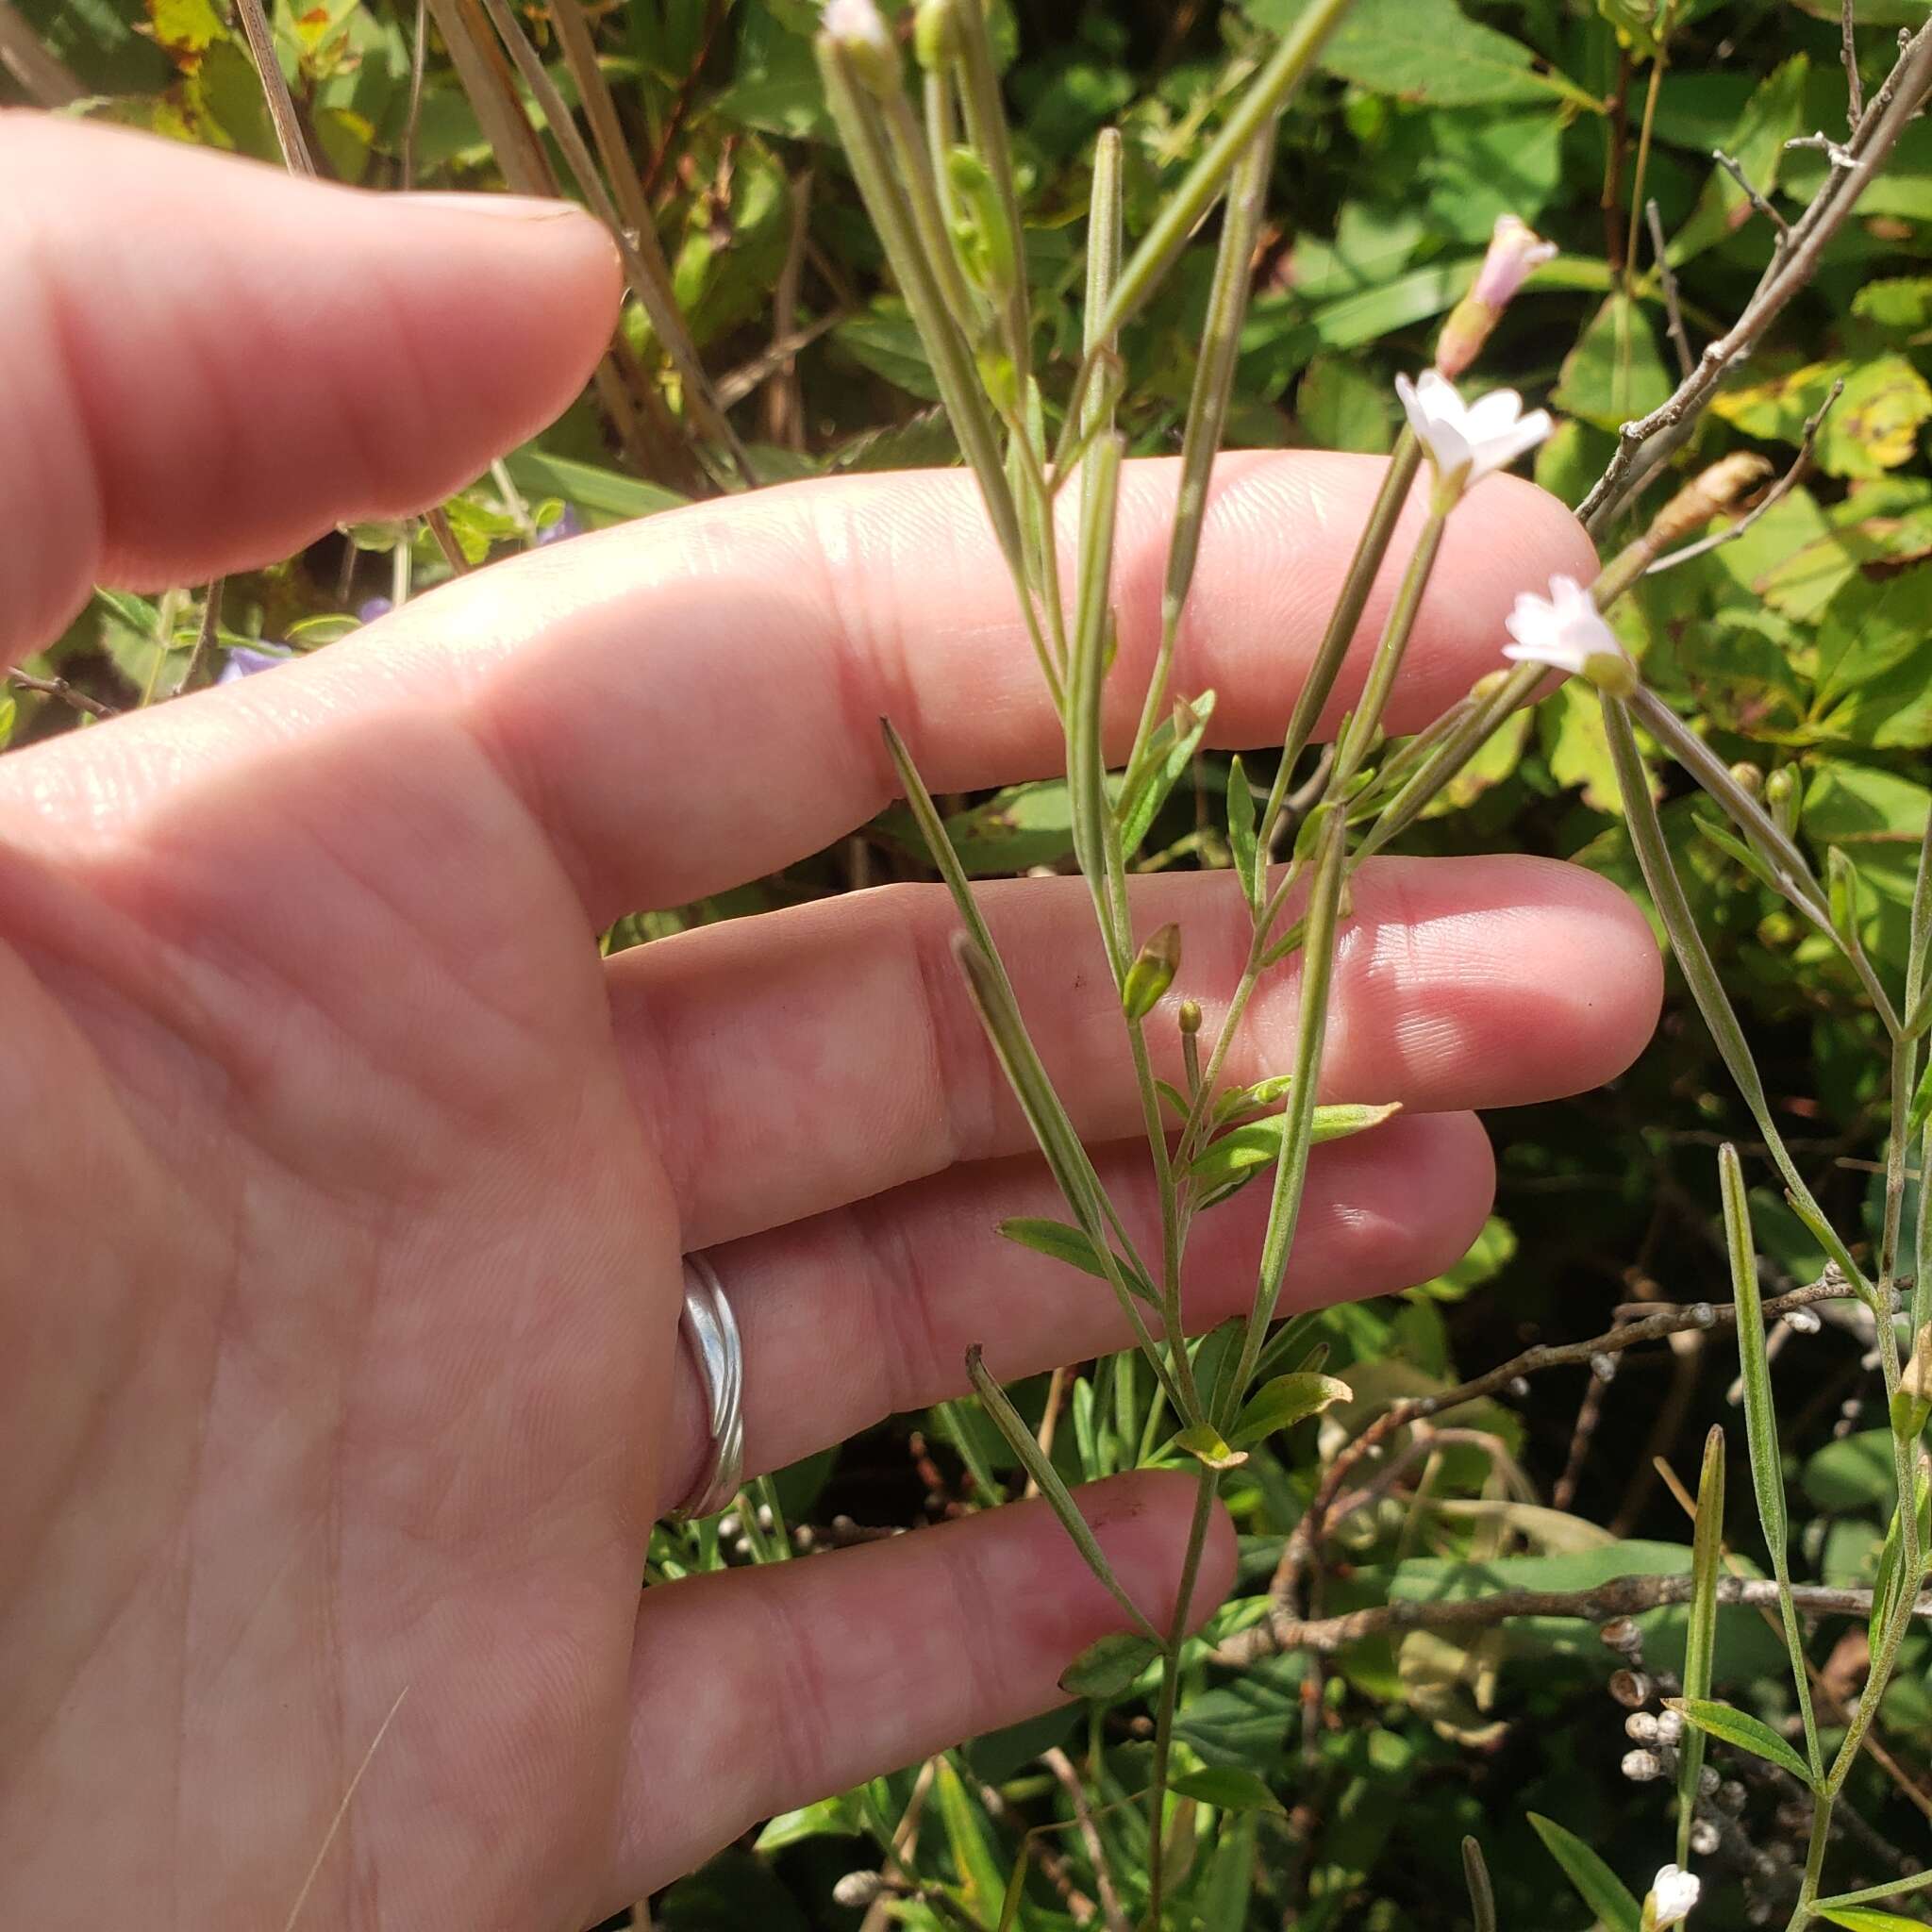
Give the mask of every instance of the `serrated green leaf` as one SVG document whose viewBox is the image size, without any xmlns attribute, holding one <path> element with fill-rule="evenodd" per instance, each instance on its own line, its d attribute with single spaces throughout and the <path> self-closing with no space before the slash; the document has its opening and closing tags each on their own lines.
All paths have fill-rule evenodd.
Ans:
<svg viewBox="0 0 1932 1932">
<path fill-rule="evenodd" d="M 1234 1812 L 1258 1811 L 1286 1816 L 1285 1808 L 1258 1774 L 1232 1767 L 1213 1766 L 1191 1772 L 1170 1780 L 1170 1790 L 1175 1795 Z"/>
<path fill-rule="evenodd" d="M 1687 1698 L 1668 1698 L 1665 1703 L 1701 1731 L 1781 1767 L 1811 1790 L 1812 1776 L 1803 1758 L 1786 1740 L 1761 1720 L 1723 1701 Z"/>
<path fill-rule="evenodd" d="M 1642 1913 L 1639 1903 L 1591 1847 L 1555 1821 L 1530 1811 L 1528 1821 L 1587 1906 L 1609 1932 L 1639 1932 Z"/>
<path fill-rule="evenodd" d="M 1338 1401 L 1353 1401 L 1353 1391 L 1345 1382 L 1325 1374 L 1299 1372 L 1279 1375 L 1259 1388 L 1241 1409 L 1228 1438 L 1235 1448 L 1245 1448 L 1320 1412 Z"/>
<path fill-rule="evenodd" d="M 1144 1637 L 1129 1633 L 1115 1633 L 1104 1636 L 1081 1651 L 1059 1675 L 1058 1684 L 1069 1695 L 1089 1700 L 1107 1700 L 1124 1694 L 1161 1653 L 1159 1646 Z"/>
</svg>

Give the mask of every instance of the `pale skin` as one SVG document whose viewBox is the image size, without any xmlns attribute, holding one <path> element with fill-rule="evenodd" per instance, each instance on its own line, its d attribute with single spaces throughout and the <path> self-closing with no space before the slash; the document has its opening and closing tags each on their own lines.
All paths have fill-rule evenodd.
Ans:
<svg viewBox="0 0 1932 1932">
<path fill-rule="evenodd" d="M 358 1928 L 580 1926 L 674 1878 L 762 1817 L 1050 1706 L 1066 1660 L 1121 1620 L 1048 1514 L 1029 1505 L 813 1560 L 641 1592 L 648 1531 L 701 1465 L 700 1408 L 676 1328 L 681 1251 L 710 1247 L 745 1330 L 749 1466 L 768 1470 L 963 1386 L 969 1342 L 1008 1379 L 1121 1344 L 1105 1290 L 999 1241 L 993 1221 L 1054 1205 L 951 968 L 943 891 L 900 886 L 698 931 L 603 961 L 594 936 L 618 914 L 716 892 L 833 843 L 894 794 L 874 720 L 889 711 L 939 791 L 1053 772 L 1057 734 L 997 557 L 958 473 L 812 483 L 673 513 L 489 568 L 299 663 L 0 759 L 0 1124 L 9 1199 L 0 1297 L 0 1922 L 55 1926 L 124 1910 L 155 1928 L 283 1926 L 318 1858 L 299 1924 Z M 155 589 L 289 555 L 340 519 L 407 514 L 459 487 L 574 397 L 610 330 L 620 289 L 611 247 L 582 215 L 360 195 L 119 132 L 0 116 L 0 526 L 8 536 L 0 649 L 15 662 L 70 622 L 94 580 Z M 1506 858 L 1371 865 L 1343 939 L 1327 1079 L 1334 1098 L 1405 1103 L 1394 1124 L 1317 1155 L 1287 1304 L 1399 1289 L 1456 1259 L 1491 1205 L 1491 1153 L 1473 1111 L 1574 1091 L 1614 1074 L 1642 1045 L 1660 993 L 1656 947 L 1618 893 L 1574 867 Z M 1176 678 L 1221 693 L 1217 742 L 1277 739 L 1378 474 L 1369 459 L 1268 455 L 1223 466 Z M 1120 1197 L 1151 1215 L 1130 1067 L 1080 883 L 1044 879 L 990 891 L 990 916 L 1053 1073 Z M 1524 482 L 1494 480 L 1457 515 L 1391 723 L 1412 730 L 1494 665 L 1512 596 L 1593 563 L 1568 514 Z M 1192 1484 L 1142 1474 L 1086 1497 L 1122 1580 L 1158 1622 L 1172 1602 Z M 1153 650 L 1171 467 L 1131 474 L 1119 567 L 1121 751 Z M 1183 988 L 1213 1010 L 1237 975 L 1244 916 L 1224 875 L 1148 879 L 1136 917 L 1184 925 Z M 1203 1222 L 1188 1281 L 1191 1325 L 1246 1306 L 1265 1207 L 1257 1189 Z M 1293 974 L 1269 982 L 1228 1072 L 1250 1079 L 1287 1063 Z M 1204 1611 L 1229 1584 L 1233 1536 L 1217 1519 L 1202 1573 Z M 1404 548 L 1400 539 L 1336 702 L 1352 698 Z M 1155 1029 L 1175 1063 L 1171 1000 Z"/>
</svg>

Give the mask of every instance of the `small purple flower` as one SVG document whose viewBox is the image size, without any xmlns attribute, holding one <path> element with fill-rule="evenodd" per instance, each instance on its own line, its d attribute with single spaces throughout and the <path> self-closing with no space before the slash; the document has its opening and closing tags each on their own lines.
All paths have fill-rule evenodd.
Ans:
<svg viewBox="0 0 1932 1932">
<path fill-rule="evenodd" d="M 536 541 L 539 546 L 544 546 L 570 539 L 583 534 L 584 526 L 575 506 L 565 504 L 560 517 L 538 530 Z"/>
<path fill-rule="evenodd" d="M 214 682 L 218 685 L 226 685 L 274 668 L 294 657 L 295 653 L 288 647 L 272 643 L 260 648 L 242 645 L 227 648 L 225 664 Z"/>
<path fill-rule="evenodd" d="M 389 613 L 393 608 L 391 601 L 389 597 L 378 595 L 366 600 L 357 608 L 358 618 L 362 624 L 367 625 Z"/>
</svg>

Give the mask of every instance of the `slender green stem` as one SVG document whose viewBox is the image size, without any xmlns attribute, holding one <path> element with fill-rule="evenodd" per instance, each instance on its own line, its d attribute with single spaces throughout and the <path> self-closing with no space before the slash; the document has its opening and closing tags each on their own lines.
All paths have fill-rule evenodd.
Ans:
<svg viewBox="0 0 1932 1932">
<path fill-rule="evenodd" d="M 1257 844 L 1263 852 L 1271 850 L 1275 827 L 1294 770 L 1328 701 L 1420 466 L 1422 447 L 1411 430 L 1405 429 L 1388 466 L 1381 486 L 1285 733 L 1281 761 L 1257 829 Z"/>
<path fill-rule="evenodd" d="M 1157 1713 L 1149 1796 L 1149 1902 L 1146 1923 L 1150 1932 L 1158 1932 L 1162 1915 L 1164 1884 L 1164 1812 L 1181 1657 L 1216 1493 L 1216 1473 L 1203 1466 L 1197 1478 L 1195 1504 L 1178 1581 L 1174 1611 L 1164 1649 L 1160 1692 Z"/>
<path fill-rule="evenodd" d="M 1440 552 L 1447 519 L 1445 510 L 1433 508 L 1424 526 L 1392 608 L 1362 696 L 1338 750 L 1329 780 L 1328 797 L 1341 799 L 1372 748 L 1382 716 L 1399 675 L 1425 589 Z"/>
<path fill-rule="evenodd" d="M 1833 1803 L 1832 1797 L 1821 1792 L 1814 1796 L 1811 1825 L 1800 1891 L 1787 1932 L 1800 1932 L 1811 1918 L 1828 1848 Z"/>
<path fill-rule="evenodd" d="M 1337 811 L 1324 829 L 1307 907 L 1293 1077 L 1284 1108 L 1284 1130 L 1257 1285 L 1232 1384 L 1232 1401 L 1238 1403 L 1248 1388 L 1278 1299 L 1295 1233 L 1307 1174 L 1320 1070 L 1324 1054 L 1347 841 L 1346 819 Z"/>
<path fill-rule="evenodd" d="M 1021 212 L 1014 180 L 1006 118 L 983 5 L 970 4 L 953 8 L 958 33 L 960 93 L 968 140 L 991 174 L 1009 231 L 1016 268 L 1012 288 L 1006 291 L 1002 315 L 1003 331 L 1017 392 L 1024 394 L 1031 375 L 1031 321 Z"/>
<path fill-rule="evenodd" d="M 1221 445 L 1236 370 L 1252 275 L 1252 261 L 1274 152 L 1275 122 L 1271 119 L 1243 155 L 1229 184 L 1206 317 L 1198 353 L 1183 438 L 1180 476 L 1162 598 L 1160 640 L 1128 766 L 1129 783 L 1141 765 L 1164 708 L 1174 649 L 1197 560 L 1213 463 Z"/>
<path fill-rule="evenodd" d="M 1680 968 L 1717 1046 L 1792 1197 L 1793 1206 L 1826 1246 L 1827 1253 L 1868 1303 L 1874 1297 L 1871 1286 L 1829 1224 L 1790 1156 L 1773 1115 L 1745 1037 L 1701 936 L 1664 838 L 1625 701 L 1604 693 L 1602 709 L 1634 851 Z"/>
</svg>

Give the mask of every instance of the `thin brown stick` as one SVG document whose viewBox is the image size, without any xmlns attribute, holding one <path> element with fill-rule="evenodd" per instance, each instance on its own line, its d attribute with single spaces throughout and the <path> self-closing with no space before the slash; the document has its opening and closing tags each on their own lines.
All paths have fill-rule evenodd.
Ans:
<svg viewBox="0 0 1932 1932">
<path fill-rule="evenodd" d="M 265 99 L 287 168 L 293 175 L 314 178 L 318 174 L 275 49 L 272 31 L 260 0 L 236 0 L 236 8 L 262 84 Z"/>
<path fill-rule="evenodd" d="M 1774 322 L 1813 275 L 1824 254 L 1916 114 L 1932 76 L 1932 21 L 1907 39 L 1883 89 L 1863 114 L 1853 139 L 1787 237 L 1731 329 L 1707 346 L 1692 372 L 1661 406 L 1622 426 L 1617 450 L 1605 473 L 1581 503 L 1578 513 L 1591 536 L 1601 536 L 1614 518 L 1689 438 L 1726 375 L 1754 354 Z"/>
<path fill-rule="evenodd" d="M 106 704 L 76 689 L 63 676 L 39 677 L 18 669 L 9 669 L 7 675 L 9 683 L 17 689 L 55 698 L 75 710 L 97 719 L 107 719 L 119 715 L 117 708 Z"/>
<path fill-rule="evenodd" d="M 1077 1771 L 1064 1751 L 1056 1747 L 1041 1754 L 1041 1760 L 1064 1789 L 1094 1875 L 1100 1913 L 1108 1932 L 1132 1932 L 1132 1927 L 1112 1881 L 1103 1845 Z"/>
<path fill-rule="evenodd" d="M 33 28 L 8 0 L 0 0 L 0 63 L 40 108 L 59 108 L 83 98 L 88 92 L 80 80 L 46 47 Z"/>
<path fill-rule="evenodd" d="M 1817 435 L 1825 417 L 1843 392 L 1844 379 L 1837 377 L 1823 403 L 1804 425 L 1799 449 L 1790 467 L 1766 493 L 1740 521 L 1651 562 L 1644 575 L 1656 574 L 1709 552 L 1741 536 L 1789 493 L 1810 470 Z"/>
<path fill-rule="evenodd" d="M 1303 1575 L 1321 1545 L 1330 1512 L 1347 1477 L 1358 1462 L 1406 1427 L 1506 1389 L 1526 1375 L 1559 1367 L 1584 1365 L 1599 1355 L 1614 1355 L 1625 1349 L 1688 1330 L 1707 1330 L 1736 1320 L 1735 1305 L 1701 1303 L 1669 1308 L 1621 1324 L 1601 1335 L 1574 1343 L 1535 1345 L 1491 1370 L 1441 1393 L 1396 1403 L 1367 1425 L 1331 1462 L 1300 1523 L 1288 1538 L 1270 1588 L 1276 1619 L 1290 1623 L 1299 1618 Z M 1857 1299 L 1852 1289 L 1833 1269 L 1819 1279 L 1763 1305 L 1769 1319 L 1822 1300 Z"/>
<path fill-rule="evenodd" d="M 1840 0 L 1841 59 L 1846 74 L 1848 101 L 1847 116 L 1849 127 L 1855 132 L 1863 115 L 1862 85 L 1858 70 L 1855 41 L 1855 0 Z"/>
<path fill-rule="evenodd" d="M 1645 217 L 1652 246 L 1654 265 L 1665 304 L 1668 332 L 1676 351 L 1682 379 L 1689 379 L 1695 362 L 1682 315 L 1676 280 L 1668 259 L 1668 252 L 1657 201 L 1652 197 L 1645 204 Z"/>
<path fill-rule="evenodd" d="M 1754 210 L 1764 216 L 1776 231 L 1782 242 L 1789 240 L 1791 225 L 1787 219 L 1752 182 L 1740 163 L 1722 148 L 1713 148 L 1712 159 L 1729 175 L 1743 192 Z"/>
<path fill-rule="evenodd" d="M 1266 1620 L 1234 1635 L 1210 1654 L 1210 1660 L 1228 1668 L 1241 1669 L 1268 1656 L 1294 1650 L 1326 1656 L 1372 1637 L 1410 1632 L 1481 1629 L 1522 1616 L 1564 1618 L 1598 1624 L 1690 1601 L 1694 1578 L 1686 1574 L 1622 1576 L 1587 1589 L 1568 1591 L 1512 1590 L 1467 1599 L 1432 1602 L 1404 1599 L 1328 1618 Z M 1872 1589 L 1793 1584 L 1791 1596 L 1801 1611 L 1813 1616 L 1868 1616 L 1873 1604 Z M 1716 1584 L 1719 1603 L 1754 1607 L 1775 1606 L 1779 1600 L 1777 1581 L 1724 1576 Z M 1932 1618 L 1932 1591 L 1918 1598 L 1915 1614 Z"/>
</svg>

